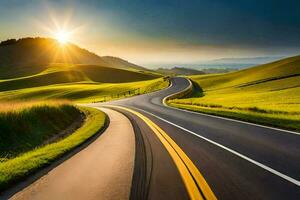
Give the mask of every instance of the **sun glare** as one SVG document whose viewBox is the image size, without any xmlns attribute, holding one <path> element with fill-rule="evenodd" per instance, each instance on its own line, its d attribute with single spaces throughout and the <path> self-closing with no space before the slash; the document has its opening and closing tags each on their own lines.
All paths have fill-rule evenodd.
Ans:
<svg viewBox="0 0 300 200">
<path fill-rule="evenodd" d="M 59 31 L 55 34 L 55 38 L 62 44 L 63 44 L 67 43 L 69 39 L 69 35 L 68 32 L 64 31 Z"/>
</svg>

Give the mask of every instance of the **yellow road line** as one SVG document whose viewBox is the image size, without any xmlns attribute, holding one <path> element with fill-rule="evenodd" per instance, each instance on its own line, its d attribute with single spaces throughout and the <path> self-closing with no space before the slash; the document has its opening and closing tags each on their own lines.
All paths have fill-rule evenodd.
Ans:
<svg viewBox="0 0 300 200">
<path fill-rule="evenodd" d="M 206 181 L 202 175 L 194 164 L 190 159 L 184 152 L 166 132 L 161 129 L 161 128 L 148 118 L 140 113 L 131 109 L 119 106 L 107 106 L 109 107 L 122 109 L 132 113 L 136 115 L 144 121 L 151 129 L 156 135 L 169 153 L 175 164 L 182 178 L 187 190 L 189 195 L 192 200 L 198 200 L 204 199 L 211 200 L 215 200 L 217 199 Z"/>
</svg>

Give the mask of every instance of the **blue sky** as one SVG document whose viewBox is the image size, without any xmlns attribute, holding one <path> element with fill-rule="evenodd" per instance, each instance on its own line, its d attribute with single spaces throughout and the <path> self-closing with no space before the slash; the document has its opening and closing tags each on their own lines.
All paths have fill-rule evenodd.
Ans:
<svg viewBox="0 0 300 200">
<path fill-rule="evenodd" d="M 292 0 L 263 0 L 259 1 L 241 0 L 191 0 L 187 1 L 181 0 L 127 0 L 88 0 L 84 1 L 58 0 L 47 1 L 41 0 L 0 0 L 0 40 L 14 37 L 39 36 L 51 37 L 57 28 L 65 25 L 67 30 L 76 30 L 69 40 L 101 55 L 114 55 L 142 64 L 161 64 L 173 62 L 182 63 L 195 63 L 216 58 L 229 57 L 244 57 L 274 55 L 294 55 L 300 53 L 300 1 Z"/>
</svg>

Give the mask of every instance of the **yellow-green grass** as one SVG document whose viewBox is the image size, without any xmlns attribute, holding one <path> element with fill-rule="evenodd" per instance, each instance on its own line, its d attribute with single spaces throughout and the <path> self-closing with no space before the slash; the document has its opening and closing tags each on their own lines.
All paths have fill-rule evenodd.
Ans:
<svg viewBox="0 0 300 200">
<path fill-rule="evenodd" d="M 155 79 L 161 76 L 153 74 L 129 70 L 120 69 L 105 67 L 94 65 L 81 65 L 59 64 L 54 64 L 49 66 L 43 71 L 39 73 L 33 75 L 15 78 L 9 79 L 0 80 L 0 91 L 5 91 L 26 88 L 42 86 L 64 83 L 68 83 L 86 81 L 98 83 L 120 83 L 140 81 Z"/>
<path fill-rule="evenodd" d="M 130 90 L 136 90 L 136 94 L 138 92 L 142 93 L 146 93 L 161 89 L 167 87 L 169 83 L 168 80 L 164 80 L 162 77 L 157 79 L 125 83 L 97 83 L 88 81 L 84 82 L 80 82 L 60 84 L 56 84 L 52 85 L 29 88 L 0 92 L 0 100 L 6 101 L 17 100 L 34 100 L 57 99 L 68 99 L 77 102 L 82 103 L 100 101 L 107 100 L 115 99 L 124 97 L 124 95 L 117 95 Z M 130 93 L 132 94 L 127 94 L 127 96 L 134 95 L 134 93 Z"/>
<path fill-rule="evenodd" d="M 300 56 L 297 56 L 272 63 L 263 65 L 240 71 L 226 74 L 194 76 L 190 77 L 199 88 L 191 97 L 183 99 L 178 99 L 170 100 L 169 103 L 174 106 L 191 110 L 241 119 L 248 121 L 270 125 L 295 130 L 300 130 Z"/>
<path fill-rule="evenodd" d="M 105 67 L 94 65 L 83 65 L 61 64 L 53 64 L 46 67 L 41 67 L 44 71 L 33 75 L 9 79 L 0 80 L 0 100 L 10 101 L 13 100 L 30 100 L 59 99 L 69 99 L 78 102 L 90 102 L 108 100 L 124 97 L 124 92 L 132 90 L 127 96 L 150 92 L 168 86 L 168 80 L 164 80 L 160 75 L 152 73 L 141 72 L 136 70 L 128 70 Z"/>
<path fill-rule="evenodd" d="M 6 188 L 17 181 L 21 180 L 28 175 L 33 172 L 42 167 L 49 165 L 52 161 L 65 154 L 65 153 L 78 146 L 101 130 L 105 126 L 106 117 L 104 113 L 96 109 L 92 108 L 80 107 L 80 110 L 85 113 L 86 118 L 84 124 L 72 134 L 65 138 L 57 142 L 46 145 L 27 152 L 16 157 L 5 161 L 0 163 L 0 191 Z"/>
<path fill-rule="evenodd" d="M 29 102 L 23 103 L 17 102 L 11 103 L 0 103 L 0 156 L 1 160 L 8 159 L 17 155 L 33 149 L 42 144 L 49 139 L 50 139 L 64 130 L 76 121 L 80 120 L 81 112 L 69 103 L 65 101 L 47 101 L 42 102 Z"/>
</svg>

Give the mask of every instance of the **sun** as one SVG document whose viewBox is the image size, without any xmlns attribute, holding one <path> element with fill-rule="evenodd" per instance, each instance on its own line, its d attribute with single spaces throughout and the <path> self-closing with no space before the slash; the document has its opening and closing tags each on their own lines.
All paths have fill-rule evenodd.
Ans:
<svg viewBox="0 0 300 200">
<path fill-rule="evenodd" d="M 78 23 L 72 24 L 71 22 L 72 12 L 70 13 L 66 13 L 66 16 L 63 16 L 59 17 L 54 14 L 56 13 L 49 13 L 49 22 L 36 20 L 35 22 L 39 28 L 39 29 L 43 30 L 44 34 L 43 34 L 45 37 L 54 39 L 62 46 L 60 47 L 69 46 L 66 44 L 70 43 L 74 43 L 76 41 L 81 40 L 81 38 L 83 38 L 78 36 L 82 35 L 84 30 L 86 26 L 86 24 L 76 24 Z"/>
<path fill-rule="evenodd" d="M 65 44 L 69 41 L 70 38 L 69 37 L 70 34 L 66 31 L 61 30 L 55 33 L 55 38 L 60 42 L 58 43 Z"/>
</svg>

